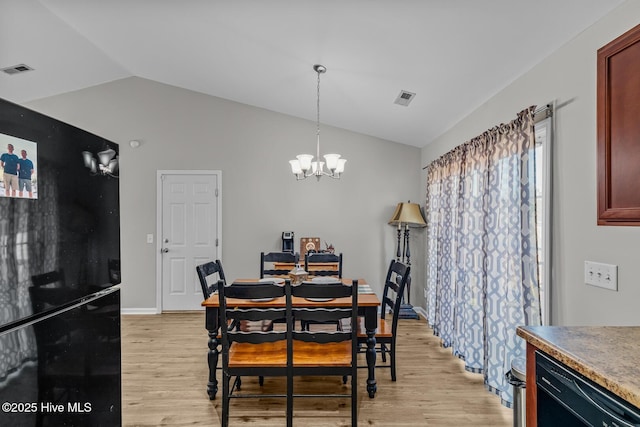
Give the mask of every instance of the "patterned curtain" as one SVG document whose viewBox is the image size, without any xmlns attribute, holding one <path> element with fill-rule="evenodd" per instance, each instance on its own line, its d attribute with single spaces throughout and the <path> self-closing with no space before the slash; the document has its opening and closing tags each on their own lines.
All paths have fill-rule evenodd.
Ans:
<svg viewBox="0 0 640 427">
<path fill-rule="evenodd" d="M 520 112 L 514 121 L 494 128 L 449 152 L 429 165 L 427 171 L 426 213 L 427 217 L 427 320 L 446 347 L 451 347 L 455 355 L 464 359 L 467 371 L 483 373 L 486 387 L 501 397 L 503 404 L 510 406 L 513 399 L 511 386 L 505 378 L 513 359 L 526 357 L 524 341 L 516 336 L 517 325 L 541 325 L 541 307 L 539 293 L 536 224 L 534 106 Z"/>
</svg>

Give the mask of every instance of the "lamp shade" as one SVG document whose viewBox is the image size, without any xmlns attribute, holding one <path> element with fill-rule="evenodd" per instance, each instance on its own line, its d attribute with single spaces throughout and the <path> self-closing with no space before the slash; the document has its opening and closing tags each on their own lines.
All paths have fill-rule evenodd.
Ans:
<svg viewBox="0 0 640 427">
<path fill-rule="evenodd" d="M 312 171 L 313 174 L 316 174 L 318 170 L 319 171 L 323 171 L 324 166 L 325 162 L 320 162 L 316 161 L 311 163 Z"/>
<path fill-rule="evenodd" d="M 291 166 L 292 172 L 295 174 L 302 174 L 303 172 L 299 160 L 290 160 L 289 162 Z"/>
<path fill-rule="evenodd" d="M 427 225 L 422 215 L 422 213 L 418 204 L 406 202 L 407 203 L 398 203 L 398 204 L 388 224 L 396 225 L 399 224 L 407 224 L 411 226 L 424 227 Z"/>
<path fill-rule="evenodd" d="M 313 157 L 312 155 L 306 154 L 302 154 L 296 156 L 300 164 L 300 168 L 305 172 L 307 171 L 311 168 L 311 164 Z"/>
<path fill-rule="evenodd" d="M 83 151 L 82 154 L 84 162 L 85 167 L 90 168 L 91 168 L 93 158 L 93 154 L 91 152 L 87 151 Z"/>
<path fill-rule="evenodd" d="M 115 157 L 117 158 L 110 160 L 108 167 L 107 165 L 108 171 L 109 173 L 114 174 L 118 171 L 119 167 L 119 165 L 118 156 Z"/>
<path fill-rule="evenodd" d="M 109 163 L 114 157 L 116 153 L 113 149 L 108 149 L 97 153 L 100 162 L 103 166 L 108 167 Z"/>
<path fill-rule="evenodd" d="M 328 169 L 333 171 L 337 169 L 339 158 L 342 157 L 338 154 L 335 154 L 331 153 L 333 154 L 328 154 L 324 155 L 326 162 L 326 163 Z"/>
</svg>

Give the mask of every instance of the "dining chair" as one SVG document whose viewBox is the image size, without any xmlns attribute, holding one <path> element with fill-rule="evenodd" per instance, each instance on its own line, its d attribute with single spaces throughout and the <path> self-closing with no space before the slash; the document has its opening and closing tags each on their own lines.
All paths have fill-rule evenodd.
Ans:
<svg viewBox="0 0 640 427">
<path fill-rule="evenodd" d="M 121 259 L 108 259 L 107 265 L 108 269 L 109 280 L 111 284 L 117 284 L 121 283 Z"/>
<path fill-rule="evenodd" d="M 290 252 L 271 252 L 267 253 L 261 252 L 260 259 L 260 279 L 265 278 L 265 276 L 286 276 L 292 268 L 276 269 L 274 263 L 291 263 L 295 266 L 299 261 L 299 254 Z"/>
<path fill-rule="evenodd" d="M 337 276 L 338 278 L 342 278 L 342 274 L 343 256 L 341 252 L 339 255 L 330 253 L 307 253 L 305 256 L 305 271 L 314 276 Z M 333 268 L 322 264 L 329 264 L 327 263 L 336 264 Z M 321 268 L 317 264 L 323 265 Z M 313 267 L 315 263 L 317 266 Z"/>
<path fill-rule="evenodd" d="M 226 280 L 221 262 L 220 260 L 215 260 L 196 266 L 196 270 L 202 289 L 204 300 L 208 299 L 212 294 L 216 292 L 218 288 L 218 284 L 220 280 L 226 283 Z"/>
<path fill-rule="evenodd" d="M 63 269 L 59 269 L 41 274 L 31 276 L 32 285 L 35 287 L 40 287 L 44 286 L 51 287 L 65 287 L 65 277 Z"/>
<path fill-rule="evenodd" d="M 260 279 L 265 279 L 271 277 L 278 277 L 287 276 L 292 269 L 293 268 L 276 268 L 276 263 L 291 263 L 295 266 L 299 261 L 299 254 L 291 252 L 271 252 L 267 253 L 261 252 L 260 261 Z M 286 319 L 283 318 L 274 320 L 274 323 L 285 323 Z"/>
<path fill-rule="evenodd" d="M 383 368 L 390 368 L 392 381 L 396 381 L 396 349 L 397 327 L 401 304 L 404 292 L 407 284 L 410 279 L 410 267 L 396 260 L 392 260 L 387 271 L 381 304 L 381 310 L 377 320 L 377 328 L 375 336 L 376 340 L 376 352 L 380 354 L 383 362 L 386 362 L 388 353 L 391 363 L 377 366 Z M 367 341 L 367 336 L 364 323 L 364 318 L 359 318 L 357 325 L 357 329 L 358 341 L 360 345 L 360 352 L 365 352 L 364 345 Z"/>
<path fill-rule="evenodd" d="M 239 309 L 235 304 L 227 302 L 229 298 L 245 300 L 267 300 L 285 296 L 285 289 L 290 288 L 288 279 L 283 286 L 270 282 L 236 282 L 226 286 L 223 281 L 219 281 L 218 288 L 222 349 L 222 426 L 227 427 L 229 423 L 230 399 L 235 398 L 248 398 L 287 397 L 287 394 L 250 394 L 240 393 L 240 379 L 241 375 L 278 376 L 285 377 L 287 373 L 287 329 L 265 331 L 261 328 L 250 328 L 243 331 L 226 326 L 231 322 L 239 323 L 246 322 L 271 322 L 276 319 L 287 317 L 288 307 L 274 308 L 249 307 Z M 236 379 L 231 383 L 232 376 Z"/>
<path fill-rule="evenodd" d="M 301 319 L 307 322 L 338 322 L 348 318 L 353 326 L 357 323 L 358 281 L 354 279 L 351 285 L 322 283 L 307 281 L 300 284 L 286 287 L 287 301 L 288 358 L 287 391 L 287 425 L 291 425 L 293 417 L 293 399 L 301 397 L 351 398 L 351 418 L 352 426 L 357 426 L 357 332 L 355 326 L 346 331 L 315 331 L 295 330 L 292 319 Z M 297 376 L 338 376 L 351 378 L 350 393 L 309 394 L 295 393 L 293 379 Z M 310 301 L 330 301 L 337 298 L 350 298 L 350 307 L 323 306 L 293 307 L 292 297 L 304 298 Z"/>
<path fill-rule="evenodd" d="M 307 253 L 305 256 L 305 270 L 311 275 L 318 277 L 325 277 L 330 276 L 342 278 L 342 261 L 343 257 L 342 253 L 338 254 L 328 253 Z M 309 324 L 318 324 L 321 322 L 306 322 L 302 321 L 301 323 L 302 329 L 309 330 Z M 336 325 L 337 329 L 341 328 L 340 321 Z M 334 267 L 327 266 L 327 264 L 334 264 Z M 328 322 L 332 324 L 336 322 Z"/>
<path fill-rule="evenodd" d="M 203 299 L 208 299 L 213 293 L 217 292 L 219 283 L 226 283 L 223 267 L 220 260 L 216 260 L 196 266 L 196 270 L 201 286 L 203 293 Z M 259 327 L 264 330 L 270 330 L 274 327 L 272 322 L 262 322 L 257 326 L 248 321 L 234 322 L 228 326 L 242 331 L 251 328 Z M 217 366 L 217 360 L 212 352 L 210 352 L 209 363 Z M 264 384 L 264 377 L 259 377 L 260 386 Z M 218 339 L 222 338 L 219 332 L 216 337 Z M 237 380 L 241 385 L 241 379 Z M 210 370 L 210 372 L 215 372 L 215 370 Z M 209 382 L 213 382 L 212 377 Z"/>
<path fill-rule="evenodd" d="M 34 313 L 43 311 L 52 308 L 81 297 L 85 295 L 83 291 L 70 286 L 66 286 L 64 270 L 60 269 L 40 274 L 31 276 L 32 285 L 28 289 Z"/>
</svg>

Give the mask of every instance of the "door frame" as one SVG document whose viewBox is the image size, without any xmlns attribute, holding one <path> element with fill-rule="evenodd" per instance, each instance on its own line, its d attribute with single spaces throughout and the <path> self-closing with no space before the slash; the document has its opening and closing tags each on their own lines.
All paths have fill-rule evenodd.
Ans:
<svg viewBox="0 0 640 427">
<path fill-rule="evenodd" d="M 217 246 L 218 258 L 222 260 L 222 170 L 157 170 L 156 187 L 157 187 L 156 224 L 156 314 L 162 313 L 162 262 L 163 258 L 161 253 L 162 245 L 162 229 L 163 219 L 162 215 L 163 207 L 163 200 L 162 181 L 164 176 L 175 175 L 217 175 L 217 221 L 216 225 L 218 232 L 218 242 Z"/>
</svg>

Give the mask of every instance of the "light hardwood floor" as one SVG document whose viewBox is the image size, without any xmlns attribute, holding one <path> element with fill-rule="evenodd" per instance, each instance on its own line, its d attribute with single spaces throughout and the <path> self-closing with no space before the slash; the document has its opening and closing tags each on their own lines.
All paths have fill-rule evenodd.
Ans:
<svg viewBox="0 0 640 427">
<path fill-rule="evenodd" d="M 123 426 L 220 426 L 221 399 L 210 401 L 206 393 L 208 371 L 206 362 L 207 340 L 203 312 L 191 313 L 174 313 L 158 315 L 122 315 Z M 444 349 L 423 320 L 402 320 L 399 326 L 397 382 L 390 381 L 389 369 L 377 369 L 378 392 L 373 400 L 366 393 L 366 370 L 359 370 L 359 426 L 477 426 L 506 427 L 512 425 L 512 411 L 500 404 L 500 398 L 484 390 L 482 376 L 466 372 L 461 361 L 452 356 L 450 349 Z M 325 399 L 301 398 L 294 401 L 294 424 L 307 427 L 318 426 L 346 426 L 350 424 L 350 404 L 348 399 Z M 285 399 L 237 399 L 231 401 L 230 426 L 285 426 Z M 303 379 L 296 381 L 296 387 L 308 389 L 334 390 L 342 386 L 340 379 Z M 243 390 L 258 389 L 257 378 L 243 378 Z M 270 390 L 281 386 L 283 382 L 276 378 L 265 378 L 265 389 Z"/>
</svg>

